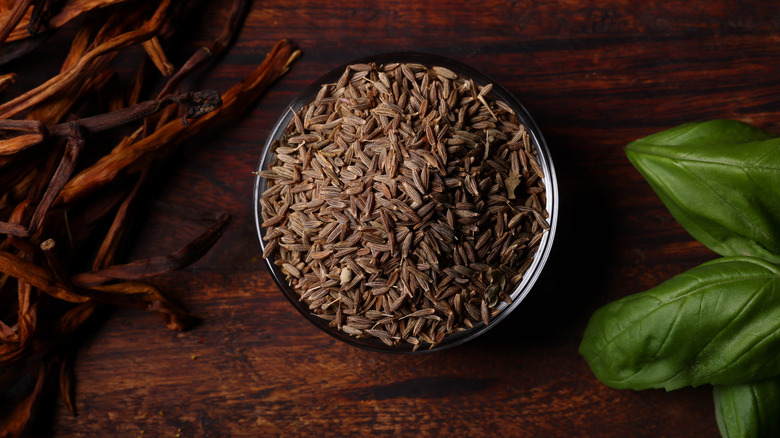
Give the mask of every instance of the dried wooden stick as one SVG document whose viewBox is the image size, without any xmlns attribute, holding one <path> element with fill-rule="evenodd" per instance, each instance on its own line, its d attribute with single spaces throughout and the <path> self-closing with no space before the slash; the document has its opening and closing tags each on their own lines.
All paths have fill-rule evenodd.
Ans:
<svg viewBox="0 0 780 438">
<path fill-rule="evenodd" d="M 117 127 L 146 117 L 156 113 L 171 103 L 182 105 L 185 109 L 186 117 L 194 119 L 214 110 L 223 104 L 218 92 L 211 90 L 204 90 L 174 95 L 168 95 L 156 100 L 146 101 L 129 107 L 103 114 L 55 125 L 48 128 L 49 135 L 58 136 L 67 135 L 70 125 L 74 123 L 86 130 L 92 132 L 97 132 Z"/>
<path fill-rule="evenodd" d="M 17 319 L 17 331 L 19 346 L 24 347 L 31 338 L 37 325 L 37 300 L 33 294 L 32 287 L 29 283 L 19 281 L 17 287 L 17 300 L 18 304 Z"/>
<path fill-rule="evenodd" d="M 83 147 L 84 141 L 80 126 L 77 124 L 73 123 L 69 125 L 70 131 L 69 138 L 62 158 L 48 186 L 34 212 L 30 222 L 29 231 L 32 234 L 39 230 L 51 206 L 56 198 L 71 176 L 75 168 L 78 157 Z"/>
<path fill-rule="evenodd" d="M 169 76 L 173 74 L 174 68 L 167 58 L 160 44 L 159 40 L 155 35 L 153 37 L 143 42 L 142 45 L 147 54 L 161 73 L 165 76 Z"/>
<path fill-rule="evenodd" d="M 250 2 L 246 0 L 234 0 L 232 4 L 228 19 L 220 35 L 212 44 L 209 48 L 212 56 L 217 56 L 225 50 L 234 38 L 237 31 L 241 27 L 240 23 L 245 17 Z"/>
<path fill-rule="evenodd" d="M 2 24 L 0 24 L 0 44 L 4 43 L 14 29 L 22 19 L 29 8 L 33 4 L 32 0 L 17 0 L 14 4 L 9 13 L 5 14 Z"/>
<path fill-rule="evenodd" d="M 128 281 L 119 283 L 106 284 L 92 287 L 89 291 L 91 297 L 97 301 L 117 306 L 142 309 L 157 312 L 163 319 L 167 327 L 172 330 L 180 331 L 190 327 L 197 319 L 187 312 L 183 308 L 166 297 L 154 286 L 148 283 L 137 281 Z"/>
<path fill-rule="evenodd" d="M 12 342 L 18 342 L 18 335 L 16 331 L 15 331 L 9 326 L 5 322 L 0 321 L 0 340 L 7 343 Z"/>
<path fill-rule="evenodd" d="M 25 260 L 7 251 L 0 251 L 0 272 L 29 284 L 34 287 L 43 291 L 55 298 L 68 302 L 75 303 L 80 303 L 88 301 L 89 297 L 75 294 L 55 277 L 51 271 L 36 264 Z"/>
<path fill-rule="evenodd" d="M 150 258 L 120 265 L 116 265 L 95 271 L 74 275 L 73 280 L 76 285 L 86 288 L 100 285 L 113 280 L 136 280 L 155 276 L 190 265 L 195 261 L 201 258 L 203 254 L 215 244 L 230 219 L 229 215 L 223 213 L 218 217 L 217 222 L 206 230 L 199 236 L 177 251 L 167 256 Z"/>
<path fill-rule="evenodd" d="M 33 2 L 33 8 L 30 16 L 29 23 L 27 28 L 30 35 L 35 35 L 42 31 L 45 28 L 48 21 L 52 16 L 57 5 L 54 4 L 58 2 L 58 0 L 37 0 Z"/>
<path fill-rule="evenodd" d="M 77 411 L 74 400 L 74 382 L 75 378 L 71 361 L 71 357 L 75 354 L 71 351 L 65 351 L 60 360 L 60 369 L 58 378 L 60 385 L 60 393 L 66 407 L 73 416 L 77 415 Z M 81 306 L 91 304 L 88 303 Z"/>
<path fill-rule="evenodd" d="M 121 203 L 115 215 L 111 225 L 102 242 L 97 254 L 94 259 L 92 265 L 92 270 L 97 271 L 106 268 L 114 264 L 119 250 L 119 245 L 121 240 L 124 236 L 124 232 L 128 229 L 127 225 L 129 221 L 131 211 L 135 210 L 135 206 L 138 202 L 139 194 L 148 177 L 149 171 L 145 170 L 140 173 L 138 180 L 130 192 Z"/>
<path fill-rule="evenodd" d="M 0 75 L 0 91 L 1 91 L 5 90 L 8 86 L 14 83 L 16 78 L 16 74 L 14 73 L 6 73 L 8 74 L 4 74 Z"/>
</svg>

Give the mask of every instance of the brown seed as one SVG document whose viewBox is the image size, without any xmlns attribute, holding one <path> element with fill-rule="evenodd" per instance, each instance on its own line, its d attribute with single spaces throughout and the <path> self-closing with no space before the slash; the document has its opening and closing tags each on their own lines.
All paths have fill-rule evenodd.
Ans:
<svg viewBox="0 0 780 438">
<path fill-rule="evenodd" d="M 490 312 L 488 308 L 488 306 L 485 300 L 481 301 L 480 313 L 481 319 L 484 325 L 489 325 L 491 317 Z"/>
<path fill-rule="evenodd" d="M 330 256 L 333 252 L 333 250 L 328 249 L 330 250 L 319 251 L 311 254 L 311 258 L 315 260 L 322 260 Z"/>
</svg>

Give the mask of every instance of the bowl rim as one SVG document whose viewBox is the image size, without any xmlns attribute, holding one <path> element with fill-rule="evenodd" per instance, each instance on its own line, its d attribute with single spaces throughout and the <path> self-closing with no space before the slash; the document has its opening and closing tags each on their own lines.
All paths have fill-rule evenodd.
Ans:
<svg viewBox="0 0 780 438">
<path fill-rule="evenodd" d="M 434 345 L 422 344 L 414 352 L 410 343 L 402 343 L 395 346 L 389 346 L 374 338 L 356 338 L 329 326 L 327 321 L 314 314 L 293 297 L 295 293 L 289 285 L 280 270 L 273 262 L 273 258 L 262 258 L 276 285 L 294 308 L 308 320 L 327 334 L 348 344 L 371 351 L 400 354 L 430 353 L 456 347 L 476 338 L 494 327 L 514 311 L 530 292 L 538 279 L 550 255 L 557 228 L 559 206 L 557 177 L 549 148 L 536 122 L 521 102 L 500 83 L 460 61 L 436 54 L 420 52 L 387 52 L 360 58 L 343 64 L 329 71 L 312 82 L 299 93 L 276 120 L 263 144 L 256 170 L 263 170 L 272 156 L 271 149 L 274 142 L 283 135 L 293 115 L 314 96 L 323 84 L 335 82 L 349 65 L 367 63 L 387 64 L 393 62 L 418 63 L 431 67 L 435 65 L 456 70 L 459 75 L 463 74 L 482 85 L 493 83 L 491 94 L 498 97 L 514 109 L 519 120 L 524 124 L 537 152 L 537 159 L 544 172 L 545 193 L 549 230 L 544 231 L 531 264 L 523 274 L 523 279 L 510 293 L 512 304 L 502 303 L 499 313 L 486 326 L 480 321 L 471 328 L 446 336 L 442 342 Z M 253 186 L 253 207 L 256 232 L 262 254 L 265 249 L 260 202 L 260 198 L 265 188 L 265 178 L 256 174 Z"/>
</svg>

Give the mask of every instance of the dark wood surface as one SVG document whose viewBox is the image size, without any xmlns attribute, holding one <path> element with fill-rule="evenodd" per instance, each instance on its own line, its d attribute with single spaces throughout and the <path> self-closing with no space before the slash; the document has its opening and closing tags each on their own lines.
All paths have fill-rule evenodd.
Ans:
<svg viewBox="0 0 780 438">
<path fill-rule="evenodd" d="M 202 84 L 224 90 L 250 72 L 279 38 L 290 38 L 304 54 L 248 114 L 218 132 L 189 141 L 178 150 L 160 184 L 156 199 L 230 211 L 234 219 L 220 241 L 203 259 L 185 270 L 155 280 L 203 319 L 201 324 L 183 333 L 168 331 L 155 314 L 132 310 L 115 310 L 80 349 L 76 361 L 76 417 L 69 414 L 58 400 L 43 405 L 30 430 L 32 436 L 206 437 L 277 436 L 718 437 L 710 388 L 638 392 L 613 390 L 598 382 L 576 350 L 591 312 L 609 301 L 649 288 L 716 255 L 694 241 L 674 220 L 625 157 L 623 148 L 629 141 L 685 122 L 717 118 L 736 118 L 780 133 L 780 3 L 760 0 L 717 1 L 455 1 L 383 0 L 371 1 L 255 1 L 236 43 Z M 274 285 L 260 258 L 252 214 L 253 174 L 262 144 L 273 123 L 299 91 L 323 73 L 355 58 L 391 51 L 423 51 L 451 57 L 486 73 L 514 93 L 531 112 L 549 143 L 560 184 L 560 225 L 551 257 L 535 289 L 516 311 L 485 335 L 459 347 L 432 355 L 391 355 L 360 350 L 327 336 L 299 315 Z M 199 228 L 181 219 L 152 211 L 137 234 L 133 256 L 164 254 L 192 237 Z M 214 9 L 203 17 L 217 32 L 224 14 Z"/>
</svg>

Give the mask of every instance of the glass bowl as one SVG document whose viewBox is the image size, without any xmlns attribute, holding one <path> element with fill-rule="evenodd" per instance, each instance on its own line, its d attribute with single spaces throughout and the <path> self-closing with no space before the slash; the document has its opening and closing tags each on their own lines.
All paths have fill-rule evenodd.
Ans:
<svg viewBox="0 0 780 438">
<path fill-rule="evenodd" d="M 286 107 L 274 125 L 263 146 L 254 187 L 254 208 L 256 228 L 262 252 L 266 251 L 265 230 L 263 226 L 261 196 L 268 187 L 268 181 L 262 174 L 275 161 L 274 144 L 284 136 L 286 129 L 293 121 L 294 113 L 298 113 L 303 106 L 314 100 L 324 84 L 335 84 L 349 65 L 374 63 L 378 65 L 396 63 L 421 64 L 430 68 L 434 66 L 443 67 L 465 78 L 471 78 L 477 86 L 493 85 L 488 95 L 494 100 L 501 100 L 511 108 L 528 133 L 531 142 L 537 153 L 535 157 L 543 172 L 543 191 L 549 228 L 542 234 L 534 257 L 518 284 L 507 293 L 510 299 L 502 301 L 497 305 L 497 312 L 486 325 L 479 321 L 462 331 L 446 335 L 441 341 L 433 344 L 425 343 L 416 346 L 405 341 L 391 346 L 375 337 L 356 337 L 332 327 L 329 321 L 314 314 L 286 279 L 285 275 L 272 257 L 264 259 L 275 282 L 288 300 L 305 318 L 328 334 L 351 345 L 374 351 L 397 353 L 420 353 L 438 351 L 462 344 L 477 337 L 494 327 L 520 304 L 535 284 L 548 258 L 557 227 L 558 207 L 558 190 L 555 171 L 545 140 L 531 116 L 519 101 L 504 88 L 481 73 L 457 61 L 436 55 L 417 53 L 387 53 L 350 62 L 326 74 L 314 82 Z"/>
</svg>

